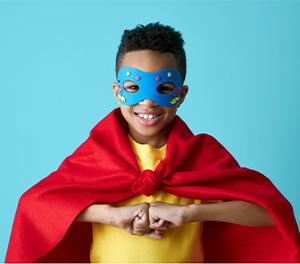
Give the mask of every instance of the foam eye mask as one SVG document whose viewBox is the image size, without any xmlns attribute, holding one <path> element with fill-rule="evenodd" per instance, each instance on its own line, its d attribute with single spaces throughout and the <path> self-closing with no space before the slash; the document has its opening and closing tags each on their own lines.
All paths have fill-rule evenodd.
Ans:
<svg viewBox="0 0 300 264">
<path fill-rule="evenodd" d="M 173 68 L 169 68 L 163 69 L 159 71 L 153 72 L 144 72 L 138 69 L 131 67 L 122 67 L 119 71 L 117 76 L 118 86 L 117 96 L 120 103 L 130 106 L 136 104 L 145 99 L 149 99 L 160 105 L 164 107 L 176 107 L 182 95 L 182 83 L 180 75 L 178 71 Z"/>
</svg>

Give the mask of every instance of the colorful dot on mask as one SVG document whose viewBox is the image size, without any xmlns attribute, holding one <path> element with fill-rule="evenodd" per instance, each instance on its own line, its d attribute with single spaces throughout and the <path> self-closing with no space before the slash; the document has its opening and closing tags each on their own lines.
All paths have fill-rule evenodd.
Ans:
<svg viewBox="0 0 300 264">
<path fill-rule="evenodd" d="M 126 76 L 130 76 L 131 74 L 128 70 L 126 73 Z"/>
<path fill-rule="evenodd" d="M 172 73 L 170 72 L 168 72 L 167 75 L 169 78 L 172 77 Z"/>
<path fill-rule="evenodd" d="M 158 75 L 157 77 L 156 75 L 156 79 L 155 77 L 156 81 L 160 81 L 161 79 L 162 78 Z"/>
<path fill-rule="evenodd" d="M 125 102 L 126 101 L 125 97 L 119 94 L 117 95 L 120 101 Z"/>
<path fill-rule="evenodd" d="M 117 88 L 120 93 L 122 93 L 122 89 L 119 85 Z"/>
<path fill-rule="evenodd" d="M 137 81 L 141 79 L 141 77 L 140 76 L 136 76 L 136 79 Z"/>
<path fill-rule="evenodd" d="M 177 104 L 181 97 L 179 96 L 174 98 L 169 102 L 174 105 L 175 104 Z"/>
<path fill-rule="evenodd" d="M 175 92 L 174 91 L 173 96 L 177 96 L 180 90 L 178 87 Z"/>
</svg>

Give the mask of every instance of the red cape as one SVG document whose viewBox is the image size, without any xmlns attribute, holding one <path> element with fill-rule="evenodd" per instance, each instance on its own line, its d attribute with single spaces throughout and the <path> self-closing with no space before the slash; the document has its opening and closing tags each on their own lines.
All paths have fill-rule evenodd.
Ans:
<svg viewBox="0 0 300 264">
<path fill-rule="evenodd" d="M 73 222 L 77 215 L 92 203 L 114 203 L 140 194 L 151 195 L 159 188 L 171 194 L 195 199 L 208 200 L 220 199 L 227 200 L 245 200 L 259 205 L 267 209 L 275 222 L 275 226 L 255 227 L 219 222 L 205 222 L 203 237 L 205 262 L 300 262 L 299 233 L 291 205 L 276 188 L 267 177 L 256 171 L 241 167 L 226 149 L 214 138 L 206 134 L 194 135 L 179 116 L 175 117 L 168 137 L 166 157 L 155 169 L 141 172 L 128 138 L 128 126 L 121 113 L 119 108 L 116 108 L 93 128 L 88 139 L 77 148 L 74 153 L 65 159 L 58 169 L 26 191 L 20 198 L 14 221 L 5 262 L 89 262 L 91 235 L 91 223 Z"/>
</svg>

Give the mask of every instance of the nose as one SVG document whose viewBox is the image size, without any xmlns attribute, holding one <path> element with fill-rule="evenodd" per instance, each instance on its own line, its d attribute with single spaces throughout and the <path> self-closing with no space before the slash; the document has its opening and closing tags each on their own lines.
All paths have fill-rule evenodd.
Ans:
<svg viewBox="0 0 300 264">
<path fill-rule="evenodd" d="M 145 99 L 141 101 L 138 103 L 144 105 L 149 106 L 157 106 L 158 104 L 153 101 L 148 99 Z"/>
</svg>

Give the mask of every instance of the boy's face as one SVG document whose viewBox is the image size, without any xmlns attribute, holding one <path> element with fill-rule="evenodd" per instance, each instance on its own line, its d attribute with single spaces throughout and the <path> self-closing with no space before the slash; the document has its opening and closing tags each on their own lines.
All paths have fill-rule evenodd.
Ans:
<svg viewBox="0 0 300 264">
<path fill-rule="evenodd" d="M 145 99 L 134 105 L 129 106 L 119 103 L 122 114 L 128 124 L 130 133 L 133 138 L 140 143 L 154 143 L 151 145 L 157 145 L 157 142 L 165 143 L 163 139 L 166 139 L 168 127 L 176 115 L 177 107 L 163 107 L 148 99 Z M 177 68 L 176 60 L 173 54 L 169 53 L 165 53 L 149 50 L 141 50 L 124 53 L 122 64 L 120 67 L 127 66 L 133 67 L 145 72 L 149 72 L 158 71 L 165 68 Z M 129 82 L 124 84 L 124 88 L 129 87 L 125 90 L 134 92 L 134 83 Z M 182 97 L 178 104 L 182 103 L 188 90 L 188 88 L 185 84 L 182 89 Z M 114 81 L 112 87 L 116 99 L 118 100 L 117 92 L 118 84 Z M 141 116 L 141 114 L 151 114 L 153 115 L 149 121 Z M 168 89 L 172 89 L 172 87 L 167 84 L 162 92 L 167 92 Z"/>
</svg>

